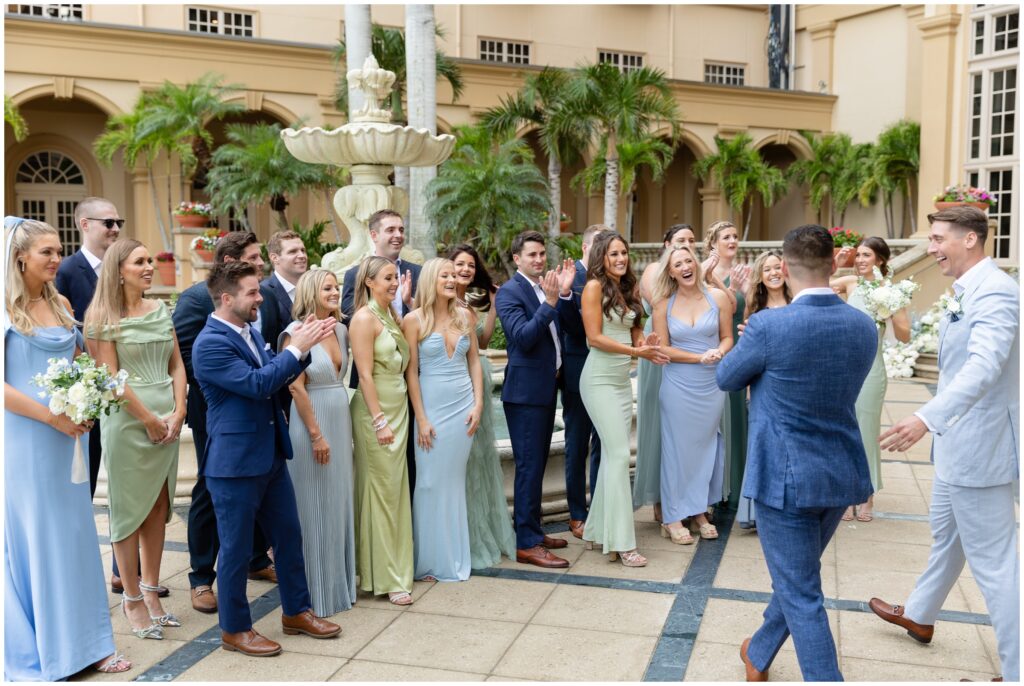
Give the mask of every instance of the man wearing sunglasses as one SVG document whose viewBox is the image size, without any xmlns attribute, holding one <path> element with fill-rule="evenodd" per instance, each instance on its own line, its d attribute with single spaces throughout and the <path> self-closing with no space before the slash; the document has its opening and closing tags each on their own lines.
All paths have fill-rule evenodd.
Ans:
<svg viewBox="0 0 1024 686">
<path fill-rule="evenodd" d="M 56 279 L 57 290 L 71 303 L 75 320 L 81 322 L 95 292 L 103 257 L 108 249 L 119 237 L 125 222 L 112 202 L 104 198 L 88 197 L 78 203 L 74 212 L 74 219 L 82 240 L 81 249 L 61 262 Z M 95 493 L 101 457 L 100 420 L 97 419 L 89 435 L 90 489 L 94 497 Z M 112 591 L 123 592 L 115 560 L 112 566 Z M 165 596 L 163 589 L 159 595 Z"/>
</svg>

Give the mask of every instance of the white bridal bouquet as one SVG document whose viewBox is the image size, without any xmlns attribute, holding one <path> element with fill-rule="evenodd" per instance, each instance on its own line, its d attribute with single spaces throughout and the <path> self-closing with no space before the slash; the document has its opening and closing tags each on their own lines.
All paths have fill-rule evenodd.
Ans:
<svg viewBox="0 0 1024 686">
<path fill-rule="evenodd" d="M 894 283 L 889 279 L 882 276 L 880 270 L 876 267 L 873 272 L 874 280 L 869 281 L 863 277 L 859 278 L 856 290 L 860 295 L 865 304 L 866 308 L 875 320 L 880 329 L 881 324 L 891 317 L 893 313 L 909 305 L 914 292 L 921 286 L 910 279 L 904 280 Z"/>
<path fill-rule="evenodd" d="M 95 362 L 88 354 L 82 353 L 73 361 L 63 358 L 49 358 L 46 373 L 34 375 L 32 383 L 44 389 L 37 396 L 42 399 L 49 397 L 48 408 L 55 415 L 65 414 L 73 422 L 77 424 L 98 418 L 120 408 L 126 401 L 123 397 L 129 372 L 121 368 L 116 375 L 111 375 L 106 365 L 97 366 Z M 75 450 L 72 466 L 71 483 L 83 483 L 88 480 L 88 474 L 79 440 L 75 440 Z"/>
</svg>

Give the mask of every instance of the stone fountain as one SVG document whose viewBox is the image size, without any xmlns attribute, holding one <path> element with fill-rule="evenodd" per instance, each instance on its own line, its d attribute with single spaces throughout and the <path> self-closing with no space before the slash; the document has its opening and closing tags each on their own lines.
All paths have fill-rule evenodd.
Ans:
<svg viewBox="0 0 1024 686">
<path fill-rule="evenodd" d="M 391 111 L 380 106 L 389 98 L 395 73 L 380 68 L 371 54 L 360 68 L 347 72 L 349 85 L 364 92 L 365 105 L 352 113 L 352 121 L 329 132 L 319 127 L 283 130 L 280 134 L 289 152 L 300 161 L 350 168 L 352 184 L 339 189 L 334 197 L 334 208 L 349 229 L 350 244 L 324 255 L 321 266 L 335 271 L 340 281 L 346 271 L 372 252 L 367 223 L 370 216 L 380 209 L 392 209 L 406 216 L 409 203 L 406 191 L 391 184 L 388 178 L 395 165 L 410 167 L 435 166 L 446 160 L 453 150 L 455 139 L 452 135 L 433 135 L 427 130 L 393 124 Z"/>
</svg>

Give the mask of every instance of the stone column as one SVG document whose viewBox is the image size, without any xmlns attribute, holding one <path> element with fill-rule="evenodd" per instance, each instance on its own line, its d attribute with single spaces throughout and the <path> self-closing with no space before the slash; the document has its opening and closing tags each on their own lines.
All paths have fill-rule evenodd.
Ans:
<svg viewBox="0 0 1024 686">
<path fill-rule="evenodd" d="M 834 93 L 834 49 L 836 22 L 828 21 L 807 28 L 811 39 L 811 51 L 812 57 L 810 90 L 815 92 Z"/>
<path fill-rule="evenodd" d="M 957 44 L 962 15 L 956 12 L 956 6 L 941 6 L 935 6 L 940 14 L 920 20 L 917 25 L 922 34 L 922 69 L 919 83 L 921 90 L 921 150 L 918 186 L 917 231 L 912 238 L 926 238 L 928 231 L 927 215 L 932 209 L 927 198 L 961 177 L 961 170 L 954 166 L 957 160 L 955 149 L 963 137 L 953 127 L 956 120 L 956 110 L 961 106 L 956 82 L 961 73 L 957 59 Z"/>
<path fill-rule="evenodd" d="M 419 129 L 426 129 L 436 135 L 436 49 L 434 12 L 433 5 L 406 5 L 406 59 L 409 126 Z M 425 190 L 427 184 L 438 175 L 436 166 L 410 168 L 409 211 L 407 230 L 408 242 L 426 258 L 434 257 L 436 253 L 434 229 L 425 212 L 426 203 Z"/>
<path fill-rule="evenodd" d="M 366 4 L 345 4 L 345 21 L 346 70 L 360 68 L 371 53 L 371 27 L 370 6 Z M 352 113 L 366 103 L 363 94 L 358 88 L 353 88 L 350 82 L 348 94 L 348 120 L 352 122 Z"/>
<path fill-rule="evenodd" d="M 726 220 L 731 219 L 731 210 L 725 203 L 721 190 L 713 186 L 707 186 L 698 189 L 701 198 L 702 206 L 702 210 L 703 226 L 694 228 L 699 228 L 698 235 L 698 241 L 702 240 L 706 229 L 713 222 L 724 219 Z"/>
</svg>

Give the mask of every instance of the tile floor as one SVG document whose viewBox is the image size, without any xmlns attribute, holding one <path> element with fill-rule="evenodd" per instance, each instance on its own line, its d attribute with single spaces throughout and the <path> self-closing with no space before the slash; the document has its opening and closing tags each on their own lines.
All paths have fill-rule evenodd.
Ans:
<svg viewBox="0 0 1024 686">
<path fill-rule="evenodd" d="M 737 646 L 758 626 L 771 586 L 756 533 L 733 527 L 727 539 L 683 547 L 661 538 L 648 507 L 636 512 L 638 546 L 651 562 L 643 569 L 628 569 L 608 561 L 597 551 L 588 551 L 566 532 L 570 569 L 546 571 L 508 561 L 461 584 L 416 583 L 413 606 L 401 609 L 363 594 L 355 608 L 332 618 L 343 626 L 341 638 L 324 640 L 282 635 L 273 585 L 250 581 L 249 595 L 271 609 L 255 623 L 258 630 L 285 647 L 281 656 L 261 660 L 220 649 L 216 617 L 191 611 L 188 592 L 185 526 L 180 511 L 168 529 L 162 581 L 173 590 L 164 607 L 182 617 L 184 627 L 167 629 L 165 641 L 139 641 L 129 634 L 113 593 L 109 598 L 118 647 L 135 662 L 135 669 L 124 675 L 81 674 L 83 680 L 278 681 L 633 681 L 650 680 L 735 681 L 744 677 Z M 875 594 L 896 603 L 905 600 L 927 559 L 930 536 L 926 517 L 932 476 L 927 438 L 907 454 L 885 455 L 883 491 L 875 498 L 878 515 L 872 523 L 844 522 L 822 559 L 823 587 L 834 608 L 828 612 L 844 676 L 851 681 L 956 681 L 963 677 L 986 681 L 999 672 L 992 627 L 983 624 L 939 620 L 932 644 L 922 646 L 865 611 L 862 604 Z M 914 383 L 890 383 L 882 424 L 901 419 L 930 397 L 927 387 Z M 966 569 L 944 609 L 984 615 L 986 605 Z M 771 668 L 772 681 L 801 680 L 792 642 L 785 645 Z M 96 513 L 99 532 L 106 531 L 106 514 Z M 104 565 L 109 568 L 109 546 L 101 546 Z"/>
</svg>

